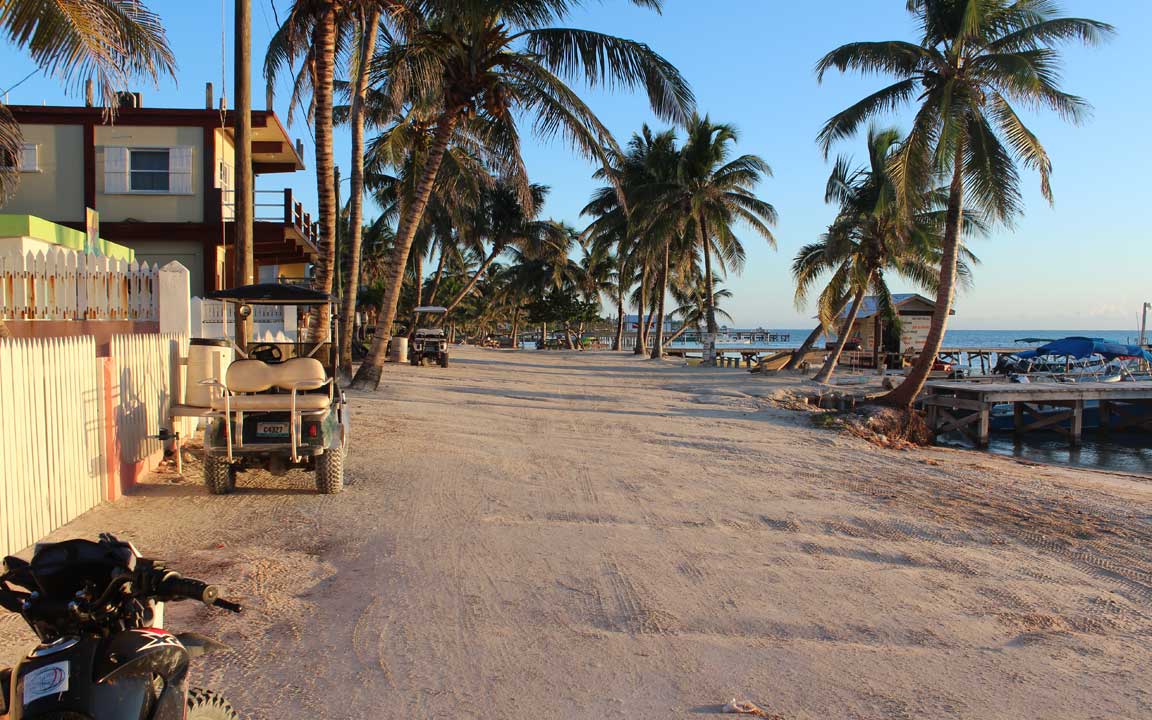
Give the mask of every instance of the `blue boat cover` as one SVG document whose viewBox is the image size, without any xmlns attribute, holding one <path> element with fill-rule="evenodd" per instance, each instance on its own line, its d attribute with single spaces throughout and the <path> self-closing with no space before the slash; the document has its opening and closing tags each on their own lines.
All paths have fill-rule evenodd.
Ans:
<svg viewBox="0 0 1152 720">
<path fill-rule="evenodd" d="M 1099 354 L 1107 360 L 1118 358 L 1139 358 L 1152 363 L 1152 354 L 1139 346 L 1113 342 L 1098 338 L 1072 336 L 1053 341 L 1035 349 L 1016 353 L 1017 357 L 1028 358 L 1046 355 L 1079 358 L 1084 358 Z"/>
</svg>

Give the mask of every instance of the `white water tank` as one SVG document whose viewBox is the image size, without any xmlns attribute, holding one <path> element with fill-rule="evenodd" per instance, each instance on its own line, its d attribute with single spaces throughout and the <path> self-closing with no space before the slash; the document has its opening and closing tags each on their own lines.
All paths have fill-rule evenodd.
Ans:
<svg viewBox="0 0 1152 720">
<path fill-rule="evenodd" d="M 400 336 L 391 338 L 390 346 L 389 359 L 392 362 L 403 363 L 408 361 L 408 336 Z"/>
<path fill-rule="evenodd" d="M 233 360 L 234 354 L 230 341 L 222 339 L 191 338 L 189 343 L 185 405 L 196 407 L 209 407 L 214 394 L 220 391 L 215 388 L 200 384 L 201 380 L 215 378 L 223 382 L 225 371 Z"/>
</svg>

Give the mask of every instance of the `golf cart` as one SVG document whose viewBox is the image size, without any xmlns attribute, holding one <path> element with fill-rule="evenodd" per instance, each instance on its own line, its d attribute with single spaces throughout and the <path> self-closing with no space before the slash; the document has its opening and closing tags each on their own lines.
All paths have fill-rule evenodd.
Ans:
<svg viewBox="0 0 1152 720">
<path fill-rule="evenodd" d="M 448 349 L 448 340 L 442 328 L 418 328 L 415 332 L 409 350 L 409 361 L 414 366 L 422 366 L 425 360 L 430 360 L 444 368 L 448 367 L 449 356 Z M 446 308 L 438 306 L 423 306 L 415 309 L 415 314 L 438 314 L 442 315 L 447 312 Z"/>
<path fill-rule="evenodd" d="M 243 348 L 234 346 L 238 358 L 227 367 L 223 378 L 210 378 L 200 382 L 214 390 L 204 444 L 204 480 L 213 495 L 233 492 L 238 471 L 248 469 L 263 469 L 279 475 L 294 467 L 314 471 L 318 491 L 325 494 L 338 493 L 343 487 L 343 462 L 350 433 L 347 400 L 335 381 L 336 342 L 296 342 L 250 342 Z M 238 305 L 241 314 L 248 318 L 257 305 L 292 306 L 320 312 L 334 300 L 322 291 L 268 282 L 208 293 L 207 298 L 224 301 L 228 313 L 231 305 Z"/>
</svg>

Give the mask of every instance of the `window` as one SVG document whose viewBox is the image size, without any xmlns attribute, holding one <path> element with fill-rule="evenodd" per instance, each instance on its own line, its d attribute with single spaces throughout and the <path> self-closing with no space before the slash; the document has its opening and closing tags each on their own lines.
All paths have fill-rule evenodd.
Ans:
<svg viewBox="0 0 1152 720">
<path fill-rule="evenodd" d="M 21 172 L 39 172 L 38 161 L 38 145 L 31 143 L 23 143 L 18 163 L 17 161 L 6 153 L 0 152 L 0 168 L 7 169 L 15 169 Z"/>
<path fill-rule="evenodd" d="M 192 194 L 192 147 L 182 146 L 167 148 L 137 148 L 106 146 L 104 150 L 104 192 L 108 194 Z"/>
<path fill-rule="evenodd" d="M 134 150 L 130 150 L 130 178 L 129 189 L 134 192 L 166 192 L 170 190 L 169 173 L 170 158 L 168 149 L 158 150 Z"/>
</svg>

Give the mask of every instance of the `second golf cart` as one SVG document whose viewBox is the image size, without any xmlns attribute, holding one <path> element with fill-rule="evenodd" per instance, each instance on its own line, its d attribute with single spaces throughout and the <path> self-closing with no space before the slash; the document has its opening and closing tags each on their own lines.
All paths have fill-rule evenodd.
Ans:
<svg viewBox="0 0 1152 720">
<path fill-rule="evenodd" d="M 415 332 L 409 348 L 408 358 L 412 366 L 421 366 L 427 360 L 446 368 L 449 362 L 448 341 L 443 328 L 418 328 Z M 416 314 L 438 314 L 442 315 L 447 312 L 446 308 L 438 306 L 423 306 L 415 309 Z"/>
<path fill-rule="evenodd" d="M 349 412 L 345 396 L 336 383 L 336 344 L 331 342 L 250 342 L 243 348 L 234 345 L 238 357 L 217 377 L 201 381 L 214 389 L 204 443 L 204 479 L 209 490 L 216 495 L 234 491 L 238 471 L 261 468 L 277 475 L 294 468 L 314 471 L 317 490 L 326 494 L 339 492 L 343 486 L 343 464 L 349 436 Z M 209 293 L 207 298 L 224 301 L 228 313 L 237 304 L 242 315 L 251 316 L 253 306 L 281 306 L 320 312 L 334 301 L 329 295 L 312 289 L 274 283 L 262 283 Z M 335 337 L 337 328 L 333 321 L 331 337 Z"/>
</svg>

